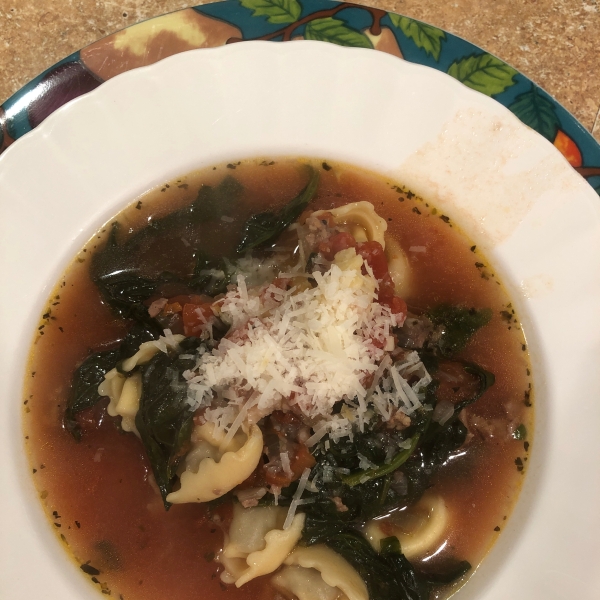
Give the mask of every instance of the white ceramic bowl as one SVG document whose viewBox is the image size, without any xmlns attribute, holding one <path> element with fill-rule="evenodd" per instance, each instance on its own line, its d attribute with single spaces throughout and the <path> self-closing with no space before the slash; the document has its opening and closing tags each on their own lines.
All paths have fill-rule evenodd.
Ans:
<svg viewBox="0 0 600 600">
<path fill-rule="evenodd" d="M 264 155 L 306 155 L 351 162 L 396 179 L 427 199 L 460 224 L 500 271 L 525 325 L 534 369 L 536 428 L 531 463 L 519 504 L 497 544 L 459 596 L 463 600 L 585 599 L 599 597 L 600 571 L 596 565 L 600 552 L 600 437 L 597 433 L 600 412 L 600 200 L 590 187 L 575 173 L 551 144 L 519 122 L 507 109 L 441 73 L 377 52 L 303 41 L 281 44 L 254 42 L 188 52 L 117 77 L 63 107 L 10 148 L 0 157 L 0 280 L 3 286 L 1 324 L 5 342 L 0 363 L 0 532 L 0 588 L 5 598 L 63 600 L 99 597 L 62 552 L 38 504 L 25 459 L 20 420 L 22 381 L 31 338 L 48 293 L 76 252 L 101 224 L 141 193 L 170 178 L 209 164 Z"/>
</svg>

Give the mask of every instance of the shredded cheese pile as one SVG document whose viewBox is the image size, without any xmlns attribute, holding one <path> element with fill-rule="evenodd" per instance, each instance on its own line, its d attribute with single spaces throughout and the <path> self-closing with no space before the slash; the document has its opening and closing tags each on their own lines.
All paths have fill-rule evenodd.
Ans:
<svg viewBox="0 0 600 600">
<path fill-rule="evenodd" d="M 343 399 L 349 402 L 357 402 L 356 411 L 360 420 L 367 411 L 365 380 L 377 372 L 379 363 L 393 346 L 390 328 L 401 324 L 402 315 L 393 315 L 389 309 L 376 301 L 377 282 L 367 268 L 367 274 L 362 274 L 363 260 L 352 248 L 337 254 L 331 268 L 325 273 L 313 272 L 316 287 L 299 291 L 293 288 L 286 291 L 272 284 L 248 290 L 243 276 L 238 276 L 238 286 L 226 294 L 221 304 L 221 318 L 232 324 L 232 330 L 214 351 L 200 355 L 195 370 L 186 373 L 190 390 L 190 401 L 194 407 L 214 405 L 205 411 L 205 418 L 221 428 L 241 424 L 252 407 L 259 418 L 287 405 L 297 407 L 305 417 L 314 421 L 322 418 L 345 427 L 347 419 L 331 414 L 334 404 Z M 224 402 L 213 402 L 215 392 Z"/>
</svg>

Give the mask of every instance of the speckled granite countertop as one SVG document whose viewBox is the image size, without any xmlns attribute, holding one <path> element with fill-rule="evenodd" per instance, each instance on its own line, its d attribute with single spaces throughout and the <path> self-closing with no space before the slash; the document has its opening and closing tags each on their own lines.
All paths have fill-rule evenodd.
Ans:
<svg viewBox="0 0 600 600">
<path fill-rule="evenodd" d="M 447 1 L 405 0 L 369 0 L 368 4 L 425 21 L 464 38 L 506 61 L 553 95 L 566 108 L 600 141 L 600 0 L 451 0 Z M 187 4 L 176 0 L 53 0 L 0 0 L 0 103 L 6 99 L 37 74 L 69 54 L 112 32 L 142 20 L 201 2 Z"/>
</svg>

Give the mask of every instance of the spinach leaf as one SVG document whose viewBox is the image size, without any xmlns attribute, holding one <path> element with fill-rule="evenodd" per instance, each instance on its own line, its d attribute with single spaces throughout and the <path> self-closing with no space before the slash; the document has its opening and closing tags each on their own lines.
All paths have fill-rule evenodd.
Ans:
<svg viewBox="0 0 600 600">
<path fill-rule="evenodd" d="M 375 468 L 371 468 L 346 475 L 342 477 L 342 482 L 352 487 L 361 483 L 387 475 L 395 471 L 406 462 L 414 451 L 418 443 L 422 433 L 419 431 L 410 438 L 410 446 L 400 451 L 393 457 L 389 463 L 385 463 Z"/>
<path fill-rule="evenodd" d="M 466 382 L 457 382 L 457 391 L 460 392 L 464 389 L 468 391 L 463 392 L 462 399 L 454 404 L 454 413 L 450 420 L 453 421 L 458 417 L 461 410 L 477 401 L 485 392 L 489 388 L 495 383 L 495 375 L 473 362 L 456 359 L 452 360 L 444 359 L 440 360 L 436 355 L 428 352 L 420 352 L 419 355 L 428 372 L 434 377 L 438 372 L 442 372 L 450 366 L 461 368 L 463 372 L 469 376 L 470 381 Z M 430 384 L 427 392 L 428 396 L 427 402 L 435 406 L 437 399 L 435 397 L 439 384 L 438 380 L 434 380 L 435 384 Z M 427 435 L 430 437 L 435 434 L 435 428 L 437 424 L 432 423 L 432 429 Z M 470 383 L 476 384 L 475 390 L 465 384 Z"/>
<path fill-rule="evenodd" d="M 80 441 L 82 433 L 81 429 L 75 417 L 78 413 L 95 405 L 100 398 L 97 390 L 106 372 L 114 368 L 119 358 L 119 350 L 109 350 L 95 353 L 87 357 L 75 372 L 67 402 L 67 407 L 64 414 L 63 422 L 66 429 L 76 440 Z"/>
<path fill-rule="evenodd" d="M 189 449 L 191 432 L 193 427 L 193 412 L 187 401 L 187 384 L 182 375 L 183 371 L 194 367 L 195 359 L 181 358 L 180 353 L 173 350 L 168 354 L 160 352 L 151 359 L 149 363 L 141 367 L 142 377 L 142 393 L 138 412 L 134 420 L 147 454 L 166 509 L 170 506 L 166 499 L 175 481 L 177 467 Z M 180 343 L 180 352 L 184 354 L 193 354 L 201 343 L 197 338 L 187 338 Z"/>
<path fill-rule="evenodd" d="M 495 375 L 474 363 L 465 361 L 462 361 L 464 371 L 476 377 L 479 382 L 479 387 L 475 394 L 468 399 L 462 401 L 455 409 L 455 413 L 459 412 L 463 408 L 479 399 L 487 389 L 495 384 Z"/>
<path fill-rule="evenodd" d="M 77 369 L 74 374 L 71 385 L 63 420 L 65 427 L 78 442 L 81 438 L 81 430 L 75 418 L 76 414 L 93 406 L 102 398 L 98 393 L 98 387 L 103 380 L 106 373 L 112 369 L 119 366 L 120 361 L 133 355 L 138 349 L 141 343 L 158 338 L 161 332 L 153 328 L 136 323 L 116 349 L 97 352 L 89 355 Z"/>
<path fill-rule="evenodd" d="M 342 476 L 343 483 L 352 487 L 362 483 L 388 475 L 399 469 L 413 454 L 419 443 L 421 438 L 428 429 L 431 422 L 432 411 L 427 411 L 422 408 L 412 413 L 410 426 L 402 435 L 403 439 L 401 449 L 389 459 L 387 451 L 385 456 L 371 457 L 367 456 L 371 462 L 380 463 L 377 467 L 361 470 Z M 437 382 L 432 382 L 425 391 L 425 404 L 435 404 L 435 392 L 437 388 Z M 379 434 L 389 436 L 392 434 L 383 432 Z M 407 441 L 410 445 L 405 448 Z"/>
<path fill-rule="evenodd" d="M 158 282 L 146 277 L 141 276 L 138 269 L 129 264 L 127 244 L 119 245 L 117 238 L 120 226 L 118 222 L 113 222 L 106 245 L 93 256 L 90 270 L 92 279 L 100 292 L 103 299 L 121 318 L 131 318 L 144 323 L 150 324 L 154 321 L 149 317 L 147 307 L 142 303 L 154 294 L 158 286 Z"/>
<path fill-rule="evenodd" d="M 406 494 L 402 499 L 402 505 L 408 506 L 419 500 L 423 494 L 431 485 L 432 480 L 439 467 L 446 463 L 451 456 L 464 444 L 468 430 L 458 419 L 443 426 L 435 427 L 436 435 L 431 437 L 420 445 L 403 467 L 402 471 L 407 480 Z"/>
<path fill-rule="evenodd" d="M 467 573 L 472 567 L 468 561 L 464 560 L 463 561 L 453 562 L 453 564 L 447 565 L 444 571 L 433 573 L 428 573 L 422 572 L 421 574 L 423 578 L 431 584 L 439 586 L 452 584 Z"/>
<path fill-rule="evenodd" d="M 390 537 L 380 540 L 380 546 L 381 551 L 380 557 L 388 566 L 390 570 L 396 575 L 395 579 L 399 589 L 407 599 L 428 599 L 430 594 L 430 588 L 427 581 L 422 575 L 415 571 L 410 563 L 402 553 L 399 541 L 396 537 Z"/>
<path fill-rule="evenodd" d="M 240 182 L 232 176 L 228 175 L 215 187 L 206 185 L 202 185 L 199 191 L 196 199 L 192 205 L 194 216 L 200 220 L 207 221 L 214 220 L 228 213 L 233 206 L 239 199 L 244 188 Z"/>
<path fill-rule="evenodd" d="M 156 326 L 152 323 L 148 324 L 140 323 L 135 322 L 132 326 L 118 348 L 119 352 L 119 362 L 134 355 L 139 350 L 139 346 L 143 343 L 157 339 L 163 333 L 162 329 Z"/>
<path fill-rule="evenodd" d="M 130 265 L 129 242 L 120 245 L 117 240 L 119 225 L 116 221 L 112 226 L 111 232 L 104 248 L 94 255 L 91 271 L 93 280 L 100 292 L 104 301 L 122 318 L 129 318 L 161 331 L 157 321 L 150 317 L 145 302 L 153 295 L 159 293 L 165 285 L 179 290 L 175 295 L 190 293 L 204 294 L 214 296 L 225 292 L 232 274 L 231 269 L 223 258 L 216 259 L 199 248 L 194 253 L 195 262 L 192 276 L 180 277 L 170 272 L 164 272 L 154 279 L 140 275 L 138 268 Z"/>
<path fill-rule="evenodd" d="M 318 186 L 320 175 L 319 171 L 309 166 L 310 172 L 310 179 L 306 187 L 301 191 L 299 195 L 288 203 L 277 212 L 265 212 L 254 215 L 248 219 L 243 228 L 242 239 L 236 250 L 241 253 L 246 250 L 258 247 L 276 238 L 290 225 L 297 219 L 315 195 Z"/>
<path fill-rule="evenodd" d="M 465 441 L 467 430 L 458 419 L 459 412 L 466 406 L 476 401 L 494 381 L 494 376 L 477 365 L 464 361 L 451 361 L 458 364 L 478 382 L 476 391 L 456 404 L 454 415 L 442 425 L 431 420 L 432 411 L 421 407 L 411 415 L 411 426 L 402 432 L 391 432 L 378 423 L 373 425 L 363 433 L 355 431 L 352 440 L 341 440 L 325 449 L 324 440 L 317 446 L 314 452 L 317 463 L 314 473 L 319 478 L 321 488 L 313 503 L 306 506 L 305 513 L 320 517 L 355 522 L 383 514 L 390 505 L 407 506 L 417 501 L 430 484 L 435 473 Z M 437 402 L 438 382 L 434 380 L 427 388 L 424 403 L 434 407 Z M 407 477 L 406 489 L 399 488 L 394 484 L 392 475 L 399 470 Z M 349 510 L 339 513 L 331 499 L 337 496 Z M 361 455 L 378 466 L 366 469 L 359 469 Z M 289 491 L 284 489 L 282 501 L 294 491 L 292 485 Z M 390 453 L 395 447 L 396 451 L 389 460 Z M 439 360 L 434 356 L 435 365 Z M 411 444 L 405 449 L 407 441 Z"/>
<path fill-rule="evenodd" d="M 488 308 L 477 310 L 473 308 L 469 309 L 446 304 L 442 304 L 430 310 L 427 314 L 432 323 L 440 328 L 441 332 L 434 348 L 443 356 L 450 357 L 463 350 L 474 333 L 479 329 L 489 323 L 493 312 Z"/>
<path fill-rule="evenodd" d="M 212 257 L 202 250 L 196 250 L 195 257 L 196 260 L 192 277 L 186 282 L 190 289 L 196 293 L 205 294 L 213 297 L 221 293 L 225 293 L 233 273 L 229 263 L 222 258 L 218 259 Z"/>
<path fill-rule="evenodd" d="M 408 488 L 404 501 L 409 504 L 417 500 L 431 484 L 432 477 L 441 466 L 464 444 L 467 434 L 467 429 L 458 418 L 462 409 L 476 401 L 494 382 L 494 375 L 473 363 L 455 360 L 454 364 L 459 363 L 464 371 L 475 378 L 478 384 L 476 390 L 470 395 L 455 404 L 454 413 L 442 426 L 439 422 L 430 421 L 415 451 L 404 464 L 402 470 L 408 481 Z M 427 390 L 428 397 L 426 401 L 434 407 L 437 401 L 435 397 L 438 389 L 438 383 L 435 379 Z M 435 375 L 438 362 L 436 357 L 429 362 L 430 374 Z"/>
<path fill-rule="evenodd" d="M 394 538 L 382 540 L 382 553 L 378 554 L 362 534 L 351 526 L 343 523 L 316 519 L 307 517 L 303 534 L 303 542 L 308 545 L 320 543 L 325 544 L 339 554 L 353 566 L 367 585 L 370 600 L 429 600 L 430 588 L 426 580 L 420 576 L 400 551 L 398 540 Z"/>
<path fill-rule="evenodd" d="M 199 271 L 205 269 L 214 270 L 223 269 L 224 263 L 205 256 L 198 248 L 195 252 L 196 267 L 192 276 L 164 272 L 157 276 L 148 277 L 140 269 L 141 256 L 149 255 L 160 256 L 165 252 L 164 240 L 173 237 L 180 241 L 181 237 L 197 238 L 198 227 L 225 214 L 239 199 L 244 187 L 232 176 L 226 176 L 216 187 L 202 186 L 194 202 L 159 219 L 151 220 L 149 224 L 135 233 L 127 236 L 123 243 L 118 242 L 120 226 L 118 222 L 113 222 L 106 245 L 92 257 L 91 275 L 104 300 L 121 318 L 129 318 L 148 323 L 152 321 L 143 302 L 159 291 L 164 284 L 180 284 L 189 291 L 184 293 L 194 292 L 211 294 L 216 288 L 219 294 L 229 282 L 223 279 L 215 288 L 215 277 L 199 277 Z M 190 263 L 186 268 L 192 268 Z"/>
</svg>

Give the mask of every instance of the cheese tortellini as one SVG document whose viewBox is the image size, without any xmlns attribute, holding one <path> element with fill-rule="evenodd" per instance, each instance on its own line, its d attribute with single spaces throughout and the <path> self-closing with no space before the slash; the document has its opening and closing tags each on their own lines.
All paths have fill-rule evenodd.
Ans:
<svg viewBox="0 0 600 600">
<path fill-rule="evenodd" d="M 384 235 L 387 229 L 387 222 L 376 213 L 372 203 L 365 201 L 361 201 L 347 204 L 327 211 L 315 211 L 312 215 L 317 217 L 324 212 L 328 212 L 332 214 L 336 225 L 345 225 L 353 236 L 357 242 L 376 241 L 380 243 L 385 250 L 386 242 Z"/>
<path fill-rule="evenodd" d="M 180 488 L 167 496 L 167 501 L 174 504 L 193 502 L 207 502 L 222 496 L 247 479 L 257 467 L 263 451 L 263 438 L 260 428 L 256 425 L 251 425 L 247 431 L 241 430 L 228 442 L 224 435 L 219 436 L 215 434 L 214 424 L 207 423 L 196 428 L 192 440 L 195 446 L 185 459 L 185 469 L 180 475 Z"/>
<path fill-rule="evenodd" d="M 288 509 L 274 506 L 244 508 L 237 503 L 234 507 L 234 517 L 219 560 L 226 567 L 220 578 L 226 583 L 234 583 L 238 587 L 259 576 L 271 573 L 278 569 L 296 545 L 301 536 L 305 518 L 305 514 L 296 514 L 289 528 L 284 530 L 283 525 Z"/>
<path fill-rule="evenodd" d="M 385 252 L 388 263 L 389 272 L 397 294 L 403 297 L 408 295 L 410 290 L 410 269 L 407 257 L 398 243 L 392 238 L 386 234 L 387 228 L 387 222 L 377 214 L 372 203 L 365 201 L 351 203 L 327 211 L 333 215 L 336 225 L 344 225 L 358 242 L 375 241 L 380 243 Z M 318 216 L 326 211 L 314 211 L 313 216 Z"/>
<path fill-rule="evenodd" d="M 388 269 L 393 282 L 396 293 L 402 297 L 408 296 L 410 292 L 411 278 L 410 268 L 407 257 L 398 243 L 393 238 L 386 236 L 385 252 L 388 263 Z"/>
<path fill-rule="evenodd" d="M 375 550 L 379 552 L 381 540 L 392 535 L 398 538 L 403 554 L 410 560 L 415 557 L 422 556 L 435 549 L 435 545 L 441 538 L 448 526 L 448 510 L 442 496 L 427 493 L 419 502 L 410 508 L 405 518 L 406 524 L 402 527 L 398 524 L 392 525 L 388 522 L 386 526 L 386 532 L 382 531 L 380 521 L 370 521 L 363 532 Z"/>
<path fill-rule="evenodd" d="M 341 556 L 324 544 L 318 544 L 307 547 L 298 547 L 283 561 L 287 566 L 273 578 L 273 583 L 284 595 L 295 596 L 300 600 L 369 600 L 368 591 L 365 583 L 356 570 Z M 293 570 L 288 569 L 293 566 Z"/>
<path fill-rule="evenodd" d="M 275 588 L 282 594 L 288 598 L 300 600 L 346 600 L 345 596 L 338 588 L 328 585 L 323 579 L 319 571 L 312 568 L 306 568 L 296 565 L 285 565 L 271 580 Z"/>
</svg>

